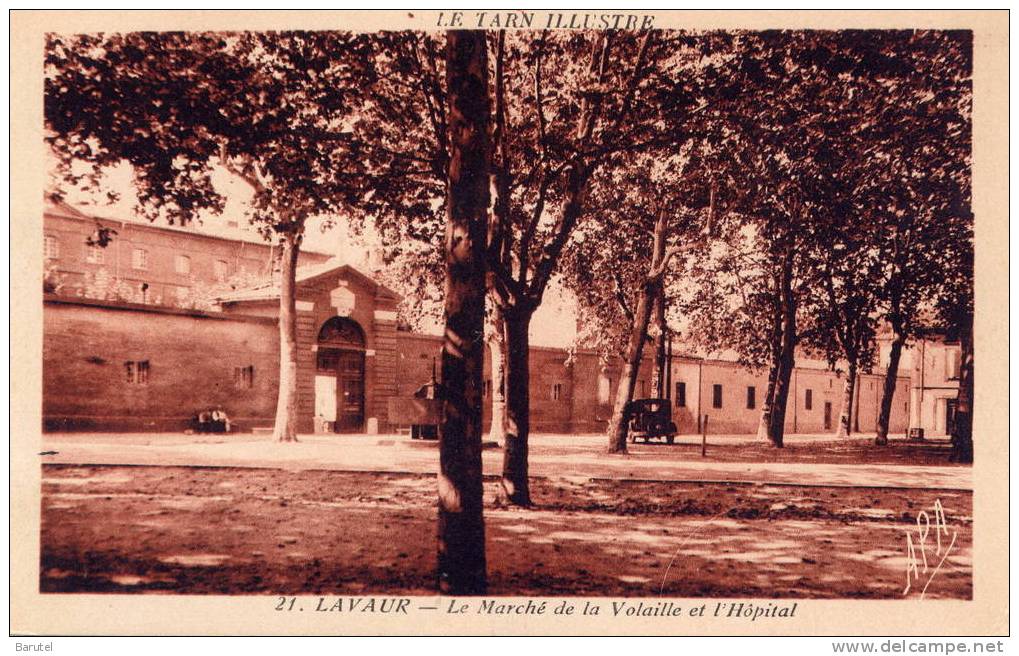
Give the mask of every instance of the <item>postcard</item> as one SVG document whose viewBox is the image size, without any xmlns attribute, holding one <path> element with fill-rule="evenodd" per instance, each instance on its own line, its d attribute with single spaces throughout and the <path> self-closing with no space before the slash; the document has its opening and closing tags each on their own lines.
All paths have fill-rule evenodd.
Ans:
<svg viewBox="0 0 1019 656">
<path fill-rule="evenodd" d="M 11 273 L 11 633 L 18 635 L 1000 635 L 1008 632 L 1007 13 L 992 11 L 823 11 L 451 10 L 438 11 L 17 11 L 12 14 Z"/>
</svg>

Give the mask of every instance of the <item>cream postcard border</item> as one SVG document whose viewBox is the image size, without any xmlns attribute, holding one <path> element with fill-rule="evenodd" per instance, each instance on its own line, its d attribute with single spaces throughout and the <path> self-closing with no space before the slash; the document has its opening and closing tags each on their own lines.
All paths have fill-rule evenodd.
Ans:
<svg viewBox="0 0 1019 656">
<path fill-rule="evenodd" d="M 799 600 L 795 619 L 753 622 L 706 618 L 561 617 L 453 616 L 426 610 L 399 617 L 366 614 L 274 612 L 276 596 L 188 596 L 39 593 L 39 564 L 42 312 L 42 193 L 46 179 L 42 109 L 43 33 L 142 30 L 239 30 L 322 29 L 359 30 L 436 29 L 439 11 L 308 12 L 310 11 L 13 11 L 10 19 L 11 65 L 10 236 L 11 297 L 10 512 L 11 632 L 20 634 L 235 635 L 463 634 L 922 635 L 1004 634 L 1008 632 L 1008 64 L 1008 13 L 1004 11 L 682 11 L 598 10 L 594 13 L 654 14 L 654 27 L 679 29 L 858 28 L 970 29 L 974 31 L 974 124 L 973 207 L 976 219 L 975 404 L 973 599 L 969 601 L 837 601 Z M 537 10 L 535 25 L 543 25 L 548 11 Z M 699 605 L 711 600 L 678 600 Z M 547 598 L 552 607 L 562 598 Z"/>
</svg>

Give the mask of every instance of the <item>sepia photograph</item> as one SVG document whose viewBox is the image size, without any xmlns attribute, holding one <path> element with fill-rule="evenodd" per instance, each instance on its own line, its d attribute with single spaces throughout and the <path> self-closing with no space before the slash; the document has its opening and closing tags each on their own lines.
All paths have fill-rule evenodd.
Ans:
<svg viewBox="0 0 1019 656">
<path fill-rule="evenodd" d="M 86 12 L 36 28 L 32 139 L 43 163 L 23 231 L 37 277 L 21 299 L 36 321 L 38 396 L 25 399 L 38 441 L 27 440 L 37 513 L 24 531 L 38 541 L 28 585 L 43 603 L 164 598 L 260 599 L 266 613 L 310 618 L 363 613 L 404 618 L 417 633 L 455 613 L 476 619 L 576 614 L 589 621 L 681 617 L 650 632 L 697 632 L 697 612 L 743 631 L 793 632 L 813 601 L 974 602 L 977 534 L 991 530 L 973 503 L 987 489 L 979 472 L 1007 456 L 1007 400 L 977 391 L 1007 359 L 1007 336 L 974 329 L 989 308 L 977 284 L 1004 284 L 1005 270 L 977 273 L 976 223 L 1006 234 L 1007 203 L 987 217 L 974 210 L 975 58 L 984 44 L 964 20 L 898 22 L 890 27 L 812 27 L 737 25 L 738 11 L 700 25 L 666 13 L 554 11 L 338 12 L 323 26 L 254 27 L 237 15 L 158 28 L 160 12 L 141 12 L 141 25 L 124 29 Z M 1007 14 L 974 12 L 963 19 L 1007 22 Z M 979 431 L 984 412 L 998 422 L 994 436 Z"/>
</svg>

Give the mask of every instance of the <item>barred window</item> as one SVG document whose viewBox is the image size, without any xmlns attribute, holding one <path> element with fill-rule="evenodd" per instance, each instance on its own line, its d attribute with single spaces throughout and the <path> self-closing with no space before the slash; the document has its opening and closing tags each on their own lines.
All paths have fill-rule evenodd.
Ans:
<svg viewBox="0 0 1019 656">
<path fill-rule="evenodd" d="M 249 389 L 253 388 L 254 378 L 254 369 L 253 364 L 245 367 L 234 367 L 234 387 L 240 389 Z"/>
<path fill-rule="evenodd" d="M 130 384 L 144 385 L 148 383 L 150 366 L 149 361 L 127 361 L 125 364 L 126 382 Z"/>
</svg>

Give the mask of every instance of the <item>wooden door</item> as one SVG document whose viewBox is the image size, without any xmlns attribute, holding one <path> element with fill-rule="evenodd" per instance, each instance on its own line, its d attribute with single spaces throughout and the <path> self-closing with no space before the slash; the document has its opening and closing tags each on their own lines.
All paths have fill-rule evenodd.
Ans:
<svg viewBox="0 0 1019 656">
<path fill-rule="evenodd" d="M 335 432 L 359 432 L 363 430 L 364 414 L 364 353 L 360 351 L 344 351 L 338 351 L 337 366 L 337 414 L 335 426 Z"/>
</svg>

